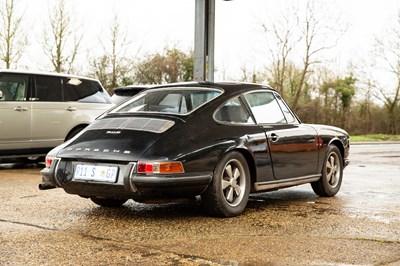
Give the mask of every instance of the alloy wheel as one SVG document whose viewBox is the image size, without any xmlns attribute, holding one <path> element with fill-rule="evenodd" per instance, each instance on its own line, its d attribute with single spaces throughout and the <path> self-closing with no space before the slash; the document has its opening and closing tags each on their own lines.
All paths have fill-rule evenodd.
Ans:
<svg viewBox="0 0 400 266">
<path fill-rule="evenodd" d="M 223 172 L 221 188 L 225 199 L 227 203 L 231 206 L 236 206 L 241 202 L 244 195 L 243 191 L 245 190 L 246 182 L 246 178 L 244 169 L 241 163 L 237 159 L 232 159 L 226 164 Z"/>
<path fill-rule="evenodd" d="M 332 187 L 332 188 L 337 186 L 340 180 L 341 166 L 337 153 L 333 152 L 329 154 L 326 164 L 326 176 L 328 184 Z"/>
</svg>

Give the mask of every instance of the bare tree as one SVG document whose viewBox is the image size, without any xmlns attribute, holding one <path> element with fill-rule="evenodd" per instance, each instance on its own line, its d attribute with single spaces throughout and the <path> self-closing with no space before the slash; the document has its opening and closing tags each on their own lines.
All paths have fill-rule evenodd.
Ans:
<svg viewBox="0 0 400 266">
<path fill-rule="evenodd" d="M 275 21 L 271 20 L 266 23 L 262 23 L 261 26 L 264 33 L 267 38 L 267 48 L 269 56 L 271 57 L 272 65 L 270 69 L 270 84 L 285 98 L 288 93 L 286 89 L 288 80 L 290 79 L 288 66 L 289 62 L 289 56 L 301 38 L 296 32 L 295 26 L 297 26 L 298 18 L 292 14 L 297 14 L 296 10 L 293 10 L 294 7 L 287 9 L 281 13 L 280 19 Z"/>
<path fill-rule="evenodd" d="M 296 110 L 298 106 L 299 100 L 305 84 L 306 77 L 309 72 L 312 65 L 315 64 L 320 63 L 320 59 L 316 56 L 322 52 L 322 51 L 330 49 L 337 45 L 337 42 L 344 32 L 344 29 L 328 26 L 330 21 L 324 20 L 325 12 L 321 12 L 321 16 L 317 16 L 315 1 L 308 1 L 306 7 L 304 20 L 300 23 L 299 22 L 302 37 L 304 53 L 303 60 L 303 65 L 301 73 L 298 79 L 299 79 L 298 85 L 295 89 L 295 95 L 292 104 L 292 108 Z M 335 25 L 340 25 L 340 23 Z"/>
<path fill-rule="evenodd" d="M 385 84 L 383 85 L 381 81 L 374 79 L 374 87 L 376 90 L 375 96 L 383 102 L 389 119 L 389 133 L 393 134 L 397 134 L 397 112 L 400 108 L 400 28 L 400 11 L 395 23 L 392 23 L 392 26 L 387 28 L 386 32 L 384 32 L 385 36 L 376 38 L 376 57 L 378 65 L 382 65 L 386 73 L 390 74 L 394 83 L 392 89 L 388 89 L 386 88 L 391 85 Z"/>
<path fill-rule="evenodd" d="M 335 24 L 326 13 L 322 10 L 322 5 L 317 5 L 315 1 L 311 0 L 306 2 L 305 10 L 294 7 L 282 11 L 277 19 L 262 25 L 265 33 L 267 34 L 268 42 L 276 45 L 269 45 L 269 53 L 272 58 L 272 68 L 271 73 L 272 85 L 276 87 L 284 96 L 290 94 L 292 108 L 297 110 L 301 96 L 304 91 L 309 76 L 312 71 L 312 66 L 321 62 L 320 54 L 324 51 L 334 47 L 345 30 L 339 18 L 335 18 Z M 295 56 L 302 57 L 301 65 L 298 63 Z M 286 88 L 290 88 L 289 94 Z"/>
<path fill-rule="evenodd" d="M 57 0 L 53 10 L 49 16 L 50 30 L 47 29 L 44 35 L 44 51 L 49 58 L 56 72 L 71 72 L 76 58 L 83 35 L 77 35 L 77 28 L 74 28 L 73 23 L 74 19 L 72 15 L 67 9 L 64 0 Z M 48 32 L 50 32 L 50 37 L 48 33 Z"/>
<path fill-rule="evenodd" d="M 110 30 L 111 38 L 110 36 L 111 48 L 110 52 L 106 53 L 110 59 L 111 65 L 111 87 L 113 88 L 118 85 L 118 76 L 124 76 L 125 73 L 133 69 L 127 61 L 126 55 L 128 47 L 130 43 L 127 33 L 122 31 L 120 23 L 117 15 L 114 15 L 113 21 Z M 105 47 L 104 49 L 106 52 L 107 50 Z"/>
<path fill-rule="evenodd" d="M 23 30 L 22 26 L 22 22 L 23 16 L 16 13 L 16 4 L 17 4 L 15 0 L 5 0 L 5 2 L 1 3 L 0 14 L 1 25 L 0 30 L 0 59 L 5 63 L 5 67 L 8 69 L 13 65 L 17 65 L 18 62 L 22 55 L 24 50 L 28 44 L 27 35 Z"/>
<path fill-rule="evenodd" d="M 132 58 L 131 60 L 127 55 L 131 42 L 127 33 L 121 26 L 117 15 L 114 15 L 112 22 L 109 29 L 109 37 L 105 42 L 104 38 L 99 40 L 103 48 L 104 54 L 93 59 L 91 63 L 96 76 L 110 93 L 113 88 L 123 85 L 129 85 L 126 83 L 132 83 L 132 79 L 130 77 L 134 67 Z"/>
</svg>

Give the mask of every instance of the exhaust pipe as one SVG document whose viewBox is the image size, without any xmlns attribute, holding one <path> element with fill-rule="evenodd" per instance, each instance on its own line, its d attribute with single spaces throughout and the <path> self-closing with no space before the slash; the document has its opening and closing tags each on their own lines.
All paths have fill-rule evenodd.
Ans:
<svg viewBox="0 0 400 266">
<path fill-rule="evenodd" d="M 40 173 L 42 177 L 41 184 L 40 182 L 39 187 L 38 185 L 39 190 L 45 190 L 57 188 L 58 187 L 51 182 L 51 178 L 50 169 L 46 167 L 40 171 Z"/>
<path fill-rule="evenodd" d="M 53 189 L 57 187 L 51 183 L 41 182 L 43 183 L 40 183 L 38 187 L 39 187 L 39 190 L 44 190 Z"/>
</svg>

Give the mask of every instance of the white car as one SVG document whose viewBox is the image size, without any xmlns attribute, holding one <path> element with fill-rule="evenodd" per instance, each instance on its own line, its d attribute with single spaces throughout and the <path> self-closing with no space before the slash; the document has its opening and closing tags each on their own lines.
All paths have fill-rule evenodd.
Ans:
<svg viewBox="0 0 400 266">
<path fill-rule="evenodd" d="M 47 73 L 5 70 L 0 70 L 0 162 L 22 157 L 33 159 L 44 156 L 54 147 L 71 138 L 93 121 L 98 116 L 110 108 L 114 106 L 110 96 L 102 86 L 98 80 L 84 77 L 55 73 Z"/>
</svg>

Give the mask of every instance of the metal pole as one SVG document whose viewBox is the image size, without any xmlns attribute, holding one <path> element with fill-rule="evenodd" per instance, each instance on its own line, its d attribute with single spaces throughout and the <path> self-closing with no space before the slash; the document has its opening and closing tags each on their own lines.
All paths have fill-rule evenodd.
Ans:
<svg viewBox="0 0 400 266">
<path fill-rule="evenodd" d="M 214 81 L 214 54 L 215 32 L 215 0 L 196 0 L 195 5 L 195 30 L 194 53 L 194 80 L 205 80 Z"/>
<path fill-rule="evenodd" d="M 208 43 L 207 48 L 207 52 L 208 58 L 207 56 L 208 70 L 208 80 L 210 81 L 214 81 L 214 53 L 215 33 L 215 0 L 208 0 L 208 32 L 207 37 Z"/>
<path fill-rule="evenodd" d="M 200 81 L 202 80 L 206 80 L 206 37 L 207 33 L 206 26 L 206 0 L 195 0 L 195 27 L 194 50 L 194 80 Z"/>
</svg>

